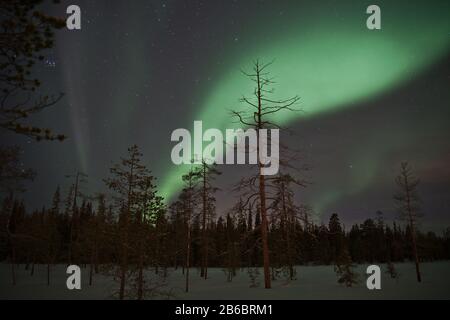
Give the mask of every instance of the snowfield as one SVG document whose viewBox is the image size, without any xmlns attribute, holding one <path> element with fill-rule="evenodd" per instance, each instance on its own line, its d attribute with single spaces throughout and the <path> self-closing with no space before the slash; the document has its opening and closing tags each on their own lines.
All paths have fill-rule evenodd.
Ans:
<svg viewBox="0 0 450 320">
<path fill-rule="evenodd" d="M 338 284 L 336 275 L 332 266 L 297 266 L 297 280 L 289 282 L 278 280 L 273 282 L 273 288 L 269 290 L 263 288 L 262 269 L 258 279 L 261 286 L 254 288 L 250 288 L 250 282 L 246 269 L 239 272 L 232 282 L 227 282 L 225 274 L 222 269 L 214 268 L 208 270 L 209 280 L 200 279 L 199 272 L 196 268 L 191 269 L 191 289 L 189 293 L 184 293 L 184 277 L 180 270 L 170 270 L 166 289 L 170 290 L 176 299 L 225 299 L 234 300 L 257 299 L 284 299 L 295 300 L 318 299 L 450 299 L 450 261 L 443 262 L 422 263 L 423 283 L 416 283 L 414 264 L 410 263 L 395 264 L 400 276 L 398 280 L 392 279 L 385 273 L 386 265 L 380 265 L 382 269 L 382 289 L 370 291 L 366 287 L 366 277 L 365 272 L 367 265 L 359 265 L 357 269 L 360 276 L 360 283 L 354 287 L 348 288 Z M 0 268 L 0 299 L 114 299 L 111 295 L 118 286 L 111 278 L 100 275 L 95 275 L 93 287 L 88 285 L 89 277 L 89 269 L 82 269 L 82 289 L 70 291 L 66 287 L 66 279 L 65 266 L 60 265 L 52 267 L 51 285 L 47 287 L 46 278 L 46 266 L 41 265 L 35 267 L 35 273 L 32 278 L 22 265 L 16 270 L 17 278 L 17 285 L 12 285 L 10 264 L 1 263 Z"/>
</svg>

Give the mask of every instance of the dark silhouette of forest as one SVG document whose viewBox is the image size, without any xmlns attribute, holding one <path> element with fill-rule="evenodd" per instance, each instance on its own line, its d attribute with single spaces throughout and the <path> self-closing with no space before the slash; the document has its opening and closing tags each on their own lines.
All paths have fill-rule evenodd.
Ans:
<svg viewBox="0 0 450 320">
<path fill-rule="evenodd" d="M 158 195 L 156 183 L 151 173 L 141 162 L 141 152 L 134 146 L 128 149 L 128 156 L 110 169 L 110 177 L 103 180 L 112 192 L 111 198 L 99 193 L 94 198 L 80 194 L 81 185 L 85 183 L 84 175 L 79 173 L 72 177 L 73 183 L 64 195 L 57 186 L 50 207 L 28 212 L 21 200 L 11 194 L 3 200 L 0 215 L 0 260 L 10 262 L 12 282 L 16 283 L 15 271 L 21 264 L 33 276 L 36 264 L 47 265 L 47 284 L 52 282 L 52 266 L 56 264 L 75 264 L 88 268 L 91 286 L 96 273 L 112 275 L 119 283 L 119 298 L 131 297 L 144 298 L 150 289 L 145 287 L 149 282 L 144 280 L 148 271 L 166 277 L 169 270 L 181 269 L 186 276 L 186 291 L 189 291 L 189 268 L 202 268 L 201 277 L 208 278 L 207 269 L 212 267 L 223 268 L 229 282 L 241 269 L 247 269 L 251 280 L 258 268 L 263 266 L 263 249 L 261 241 L 261 214 L 258 201 L 246 204 L 241 197 L 230 211 L 223 214 L 216 213 L 213 180 L 203 181 L 211 173 L 217 174 L 218 170 L 204 163 L 184 176 L 185 187 L 176 201 L 167 207 Z M 328 224 L 317 224 L 313 222 L 311 210 L 306 206 L 295 206 L 292 190 L 286 187 L 287 176 L 280 176 L 276 184 L 279 188 L 268 208 L 268 240 L 271 280 L 281 279 L 296 280 L 297 265 L 336 265 L 343 273 L 341 280 L 351 286 L 353 282 L 352 263 L 387 263 L 395 271 L 394 262 L 415 261 L 410 224 L 403 227 L 395 223 L 386 223 L 382 213 L 378 212 L 371 218 L 345 229 L 337 214 L 332 214 Z M 417 252 L 420 262 L 450 259 L 450 228 L 441 235 L 416 231 Z"/>
<path fill-rule="evenodd" d="M 120 240 L 117 231 L 121 223 L 120 218 L 111 206 L 106 205 L 102 196 L 97 204 L 84 199 L 75 209 L 75 213 L 72 217 L 72 194 L 67 194 L 66 201 L 60 201 L 59 189 L 55 194 L 52 208 L 27 212 L 22 201 L 7 196 L 3 201 L 1 215 L 2 237 L 7 229 L 12 238 L 10 243 L 2 241 L 0 260 L 10 259 L 13 246 L 15 263 L 26 264 L 28 269 L 34 264 L 42 264 L 69 263 L 69 246 L 73 246 L 72 263 L 84 265 L 93 263 L 97 271 L 100 264 L 118 263 L 117 250 Z M 384 222 L 381 215 L 374 219 L 370 218 L 344 231 L 337 214 L 333 214 L 328 224 L 311 224 L 306 226 L 298 222 L 291 226 L 293 252 L 287 252 L 282 233 L 283 226 L 281 222 L 271 224 L 269 235 L 272 259 L 274 268 L 283 267 L 292 253 L 292 265 L 317 264 L 332 264 L 342 251 L 347 249 L 353 261 L 359 263 L 373 263 L 400 262 L 414 260 L 410 242 L 411 232 L 408 226 L 402 227 L 395 223 L 391 225 Z M 241 211 L 236 211 L 209 221 L 207 233 L 209 240 L 209 267 L 229 267 L 233 269 L 261 266 L 261 248 L 258 242 L 260 230 L 260 216 L 257 208 L 248 208 Z M 182 212 L 173 206 L 158 218 L 145 238 L 149 266 L 162 269 L 172 267 L 181 269 L 186 261 L 184 251 L 179 245 L 185 243 L 186 228 Z M 431 232 L 418 232 L 418 250 L 421 261 L 446 260 L 450 258 L 450 229 L 441 235 Z M 191 266 L 201 268 L 201 246 L 202 232 L 200 216 L 193 219 L 191 241 Z M 72 244 L 69 238 L 72 228 Z"/>
</svg>

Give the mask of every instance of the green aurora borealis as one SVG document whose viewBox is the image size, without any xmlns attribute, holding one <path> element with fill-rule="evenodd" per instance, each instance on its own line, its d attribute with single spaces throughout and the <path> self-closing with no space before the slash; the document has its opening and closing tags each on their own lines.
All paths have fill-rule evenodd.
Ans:
<svg viewBox="0 0 450 320">
<path fill-rule="evenodd" d="M 53 48 L 46 58 L 54 62 L 53 68 L 41 64 L 36 67 L 43 84 L 42 94 L 65 93 L 61 103 L 36 117 L 36 123 L 70 137 L 63 144 L 35 143 L 14 135 L 8 143 L 21 145 L 24 150 L 24 164 L 39 173 L 26 194 L 26 205 L 36 209 L 49 202 L 57 185 L 67 194 L 71 181 L 64 177 L 79 170 L 90 176 L 82 192 L 86 194 L 104 193 L 111 196 L 103 181 L 110 173 L 109 168 L 126 155 L 127 148 L 135 143 L 142 150 L 144 162 L 157 179 L 158 191 L 170 204 L 182 188 L 182 175 L 189 170 L 189 165 L 175 166 L 170 159 L 171 150 L 176 143 L 170 141 L 171 132 L 178 128 L 192 129 L 194 120 L 203 120 L 203 130 L 235 128 L 236 124 L 229 111 L 241 109 L 240 98 L 253 95 L 253 84 L 240 71 L 252 69 L 252 61 L 273 62 L 269 70 L 275 79 L 273 99 L 300 96 L 301 112 L 278 114 L 277 122 L 293 132 L 280 131 L 281 143 L 300 151 L 300 166 L 308 166 L 310 170 L 299 174 L 312 183 L 296 191 L 296 202 L 311 206 L 318 218 L 326 221 L 328 215 L 336 211 L 345 223 L 353 223 L 382 209 L 390 219 L 395 219 L 392 197 L 399 163 L 408 159 L 422 181 L 420 193 L 424 200 L 424 210 L 433 228 L 449 223 L 450 139 L 449 120 L 450 2 L 438 0 L 423 1 L 295 0 L 166 0 L 100 1 L 78 0 L 83 13 L 82 31 L 60 30 Z M 224 165 L 219 168 L 223 173 L 217 180 L 217 212 L 222 215 L 234 204 L 237 196 L 231 189 L 247 171 L 247 166 Z M 375 3 L 381 8 L 381 30 L 368 30 L 366 8 Z M 60 5 L 45 4 L 50 14 L 63 17 L 70 0 L 63 0 Z"/>
<path fill-rule="evenodd" d="M 194 120 L 202 120 L 205 128 L 218 128 L 222 130 L 234 127 L 230 120 L 229 109 L 239 109 L 238 99 L 243 95 L 250 95 L 253 90 L 252 83 L 245 78 L 239 70 L 251 68 L 251 62 L 257 58 L 267 61 L 275 60 L 270 70 L 276 78 L 275 97 L 288 97 L 297 94 L 301 97 L 301 112 L 280 114 L 275 120 L 280 124 L 287 125 L 338 112 L 389 91 L 412 79 L 425 69 L 448 53 L 450 48 L 450 23 L 448 17 L 450 6 L 448 2 L 438 2 L 433 7 L 424 1 L 405 2 L 397 1 L 377 1 L 382 11 L 382 31 L 369 31 L 365 24 L 366 18 L 365 9 L 369 4 L 352 5 L 346 4 L 341 6 L 338 13 L 328 8 L 325 2 L 311 9 L 307 19 L 296 19 L 295 10 L 285 17 L 290 22 L 283 26 L 273 25 L 269 21 L 257 22 L 245 32 L 256 37 L 254 43 L 249 43 L 245 50 L 232 54 L 222 70 L 218 71 L 217 78 L 208 92 L 202 93 L 202 104 L 186 121 L 185 128 L 191 127 Z M 355 192 L 371 183 L 380 153 L 409 138 L 397 136 L 389 139 L 385 145 L 364 155 L 365 168 L 355 171 L 351 179 L 351 189 Z M 161 194 L 169 200 L 181 187 L 181 175 L 187 171 L 186 166 L 169 165 L 165 174 L 161 179 Z M 314 204 L 318 209 L 338 197 L 341 191 L 330 191 L 323 194 L 321 204 Z M 265 42 L 265 38 L 272 40 Z"/>
</svg>

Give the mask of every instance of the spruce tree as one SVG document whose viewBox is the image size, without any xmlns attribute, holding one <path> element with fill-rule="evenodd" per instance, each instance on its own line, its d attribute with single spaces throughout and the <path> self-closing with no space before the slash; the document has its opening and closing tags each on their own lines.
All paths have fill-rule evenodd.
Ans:
<svg viewBox="0 0 450 320">
<path fill-rule="evenodd" d="M 349 253 L 347 248 L 343 248 L 335 263 L 335 271 L 338 277 L 338 283 L 343 284 L 348 287 L 351 287 L 359 282 L 358 280 L 359 276 L 354 270 L 355 266 L 352 261 Z"/>
</svg>

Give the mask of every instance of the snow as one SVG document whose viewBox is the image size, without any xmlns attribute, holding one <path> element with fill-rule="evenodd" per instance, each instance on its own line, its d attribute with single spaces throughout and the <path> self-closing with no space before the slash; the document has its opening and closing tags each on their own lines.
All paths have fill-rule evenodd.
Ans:
<svg viewBox="0 0 450 320">
<path fill-rule="evenodd" d="M 205 280 L 200 278 L 199 271 L 195 268 L 191 269 L 190 293 L 184 293 L 184 277 L 180 270 L 170 270 L 167 288 L 175 294 L 177 299 L 222 299 L 226 300 L 267 299 L 288 299 L 292 300 L 319 299 L 450 299 L 450 261 L 421 264 L 423 279 L 422 283 L 416 283 L 414 264 L 408 263 L 396 264 L 396 268 L 400 276 L 398 280 L 392 279 L 385 273 L 386 265 L 380 265 L 382 269 L 382 290 L 368 290 L 365 284 L 366 280 L 365 272 L 367 265 L 358 265 L 357 270 L 360 275 L 360 283 L 354 287 L 348 288 L 338 284 L 336 275 L 332 266 L 297 266 L 297 280 L 289 282 L 278 280 L 273 282 L 273 288 L 269 290 L 263 288 L 262 270 L 260 270 L 259 280 L 260 286 L 256 288 L 250 288 L 250 283 L 246 269 L 239 272 L 232 282 L 227 282 L 225 274 L 222 269 L 212 268 L 208 270 L 209 279 Z M 51 285 L 47 287 L 46 278 L 46 265 L 35 266 L 35 273 L 32 278 L 22 265 L 16 269 L 17 279 L 17 285 L 12 285 L 10 265 L 2 263 L 0 267 L 0 299 L 112 299 L 111 294 L 118 286 L 111 278 L 100 275 L 95 275 L 93 287 L 88 285 L 89 269 L 82 269 L 82 289 L 70 291 L 66 287 L 66 279 L 65 266 L 60 265 L 52 267 L 51 276 Z"/>
</svg>

